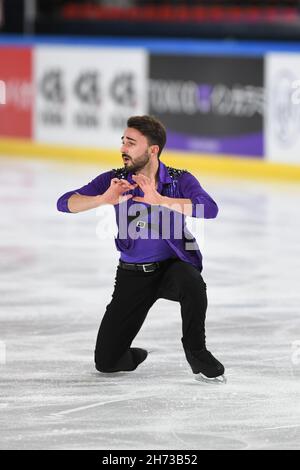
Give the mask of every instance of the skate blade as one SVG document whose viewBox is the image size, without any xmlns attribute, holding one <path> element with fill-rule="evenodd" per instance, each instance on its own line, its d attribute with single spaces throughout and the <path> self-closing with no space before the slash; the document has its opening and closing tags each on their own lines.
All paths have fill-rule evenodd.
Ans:
<svg viewBox="0 0 300 470">
<path fill-rule="evenodd" d="M 213 378 L 209 378 L 202 374 L 203 373 L 197 373 L 199 374 L 194 374 L 195 379 L 198 381 L 211 384 L 226 384 L 227 382 L 227 380 L 225 376 L 223 375 Z"/>
</svg>

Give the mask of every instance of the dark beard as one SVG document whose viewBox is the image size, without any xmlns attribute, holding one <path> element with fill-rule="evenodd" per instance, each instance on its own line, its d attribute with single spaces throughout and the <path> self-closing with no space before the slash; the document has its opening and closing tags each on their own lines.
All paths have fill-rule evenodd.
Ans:
<svg viewBox="0 0 300 470">
<path fill-rule="evenodd" d="M 148 153 L 143 156 L 148 158 L 146 160 L 146 158 L 139 162 L 132 163 L 130 162 L 126 164 L 128 165 L 124 165 L 124 168 L 128 171 L 132 173 L 134 173 L 144 168 L 145 166 L 149 161 L 149 157 Z"/>
</svg>

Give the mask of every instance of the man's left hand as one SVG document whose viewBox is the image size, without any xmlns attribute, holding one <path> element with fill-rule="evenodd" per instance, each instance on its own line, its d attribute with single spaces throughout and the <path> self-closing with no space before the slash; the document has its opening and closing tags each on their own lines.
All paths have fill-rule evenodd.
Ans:
<svg viewBox="0 0 300 470">
<path fill-rule="evenodd" d="M 134 197 L 133 196 L 132 201 L 144 203 L 152 205 L 158 205 L 162 204 L 163 200 L 164 197 L 155 189 L 155 183 L 153 182 L 147 177 L 144 175 L 140 174 L 138 175 L 133 175 L 132 178 L 135 182 L 140 187 L 144 194 L 144 197 Z"/>
</svg>

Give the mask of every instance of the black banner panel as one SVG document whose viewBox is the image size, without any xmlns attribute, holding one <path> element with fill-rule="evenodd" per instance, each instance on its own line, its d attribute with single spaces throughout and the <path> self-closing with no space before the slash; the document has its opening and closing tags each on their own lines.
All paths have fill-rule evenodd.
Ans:
<svg viewBox="0 0 300 470">
<path fill-rule="evenodd" d="M 263 157 L 264 152 L 263 137 L 264 94 L 263 81 L 263 58 L 258 57 L 173 55 L 150 55 L 150 78 L 149 105 L 150 113 L 162 120 L 168 131 L 168 148 L 172 149 L 203 153 L 226 154 L 244 156 Z"/>
</svg>

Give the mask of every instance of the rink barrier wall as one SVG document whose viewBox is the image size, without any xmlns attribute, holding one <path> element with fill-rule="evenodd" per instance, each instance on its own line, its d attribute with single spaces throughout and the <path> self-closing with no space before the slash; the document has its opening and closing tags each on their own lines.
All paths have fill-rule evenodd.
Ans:
<svg viewBox="0 0 300 470">
<path fill-rule="evenodd" d="M 267 163 L 263 161 L 250 158 L 237 159 L 236 157 L 227 156 L 198 154 L 171 151 L 164 151 L 162 158 L 163 162 L 168 165 L 197 172 L 210 173 L 231 178 L 239 178 L 260 180 L 282 180 L 292 182 L 300 182 L 300 166 L 274 163 Z M 0 139 L 0 155 L 11 156 L 19 158 L 34 159 L 56 161 L 63 163 L 103 165 L 117 168 L 123 165 L 122 164 L 119 151 L 110 149 L 86 148 L 49 145 L 34 143 L 28 140 L 18 139 Z"/>
<path fill-rule="evenodd" d="M 281 143 L 281 135 L 277 135 L 273 130 L 279 127 L 275 118 L 277 101 L 282 108 L 282 94 L 286 92 L 286 75 L 281 81 L 276 79 L 282 75 L 281 62 L 285 61 L 284 66 L 293 80 L 300 76 L 300 43 L 271 43 L 223 41 L 172 40 L 124 38 L 112 38 L 92 39 L 56 37 L 23 38 L 12 36 L 0 36 L 0 47 L 2 66 L 0 61 L 0 78 L 19 80 L 19 88 L 13 88 L 13 102 L 2 117 L 0 124 L 0 153 L 83 162 L 120 163 L 118 152 L 104 148 L 114 148 L 123 130 L 121 123 L 114 127 L 112 123 L 121 115 L 122 121 L 130 114 L 152 113 L 161 118 L 167 127 L 169 150 L 165 155 L 170 155 L 170 163 L 182 167 L 234 176 L 299 180 L 300 133 L 297 127 L 299 122 L 282 121 L 285 141 Z M 215 118 L 209 114 L 198 113 L 191 121 L 186 111 L 167 111 L 160 116 L 158 109 L 147 101 L 146 83 L 149 78 L 153 81 L 168 83 L 173 80 L 180 80 L 186 84 L 191 78 L 195 86 L 199 85 L 200 107 L 207 105 L 207 91 L 220 84 L 231 93 L 237 83 L 256 89 L 255 102 L 259 104 L 259 90 L 265 88 L 269 93 L 272 87 L 275 91 L 265 113 L 256 110 L 254 118 L 240 116 L 237 129 L 234 124 L 236 117 Z M 49 67 L 61 67 L 62 73 L 68 75 L 74 69 L 73 83 L 82 84 L 82 72 L 90 72 L 91 65 L 101 62 L 98 72 L 104 77 L 108 88 L 101 89 L 99 110 L 95 107 L 98 97 L 93 76 L 85 76 L 94 93 L 92 107 L 88 111 L 87 116 L 103 122 L 93 129 L 77 128 L 74 122 L 79 115 L 82 104 L 79 95 L 85 88 L 68 98 L 67 105 L 60 98 L 61 89 L 49 87 L 54 76 L 48 77 L 46 92 L 59 92 L 53 101 L 58 111 L 55 116 L 71 124 L 50 128 L 40 116 L 49 117 L 47 103 L 40 92 L 30 96 L 30 88 L 41 82 Z M 120 63 L 125 63 L 130 74 L 134 76 L 138 106 L 118 107 L 109 92 L 113 83 L 116 103 L 122 94 L 118 94 L 118 75 L 124 71 Z M 189 56 L 190 65 L 194 63 L 192 76 L 185 75 L 185 56 Z M 193 72 L 199 68 L 195 60 L 200 61 L 200 70 L 209 70 L 205 77 Z M 298 109 L 293 108 L 286 116 L 293 117 Z M 213 129 L 216 136 L 208 137 L 207 129 Z M 277 73 L 275 83 L 271 80 L 273 70 Z M 112 67 L 104 67 L 108 56 Z M 82 51 L 82 60 L 78 61 L 78 50 Z M 286 109 L 291 106 L 284 95 Z M 177 134 L 177 128 L 184 131 Z M 130 80 L 127 84 L 130 91 Z M 176 123 L 172 129 L 174 118 Z"/>
</svg>

